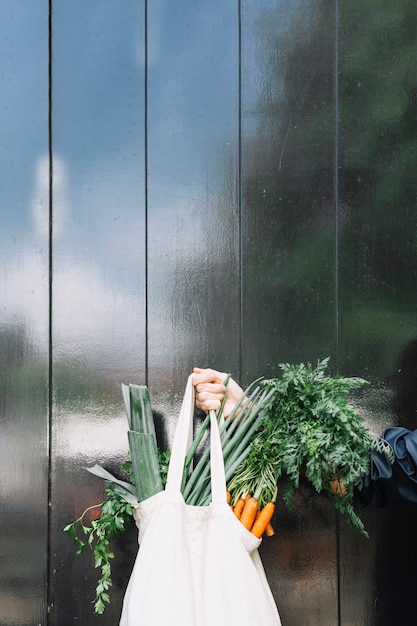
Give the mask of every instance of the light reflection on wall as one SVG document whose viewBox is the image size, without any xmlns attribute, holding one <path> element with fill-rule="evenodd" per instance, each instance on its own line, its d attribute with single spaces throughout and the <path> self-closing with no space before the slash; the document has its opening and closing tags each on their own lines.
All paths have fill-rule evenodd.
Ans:
<svg viewBox="0 0 417 626">
<path fill-rule="evenodd" d="M 128 454 L 127 421 L 125 413 L 117 415 L 111 414 L 97 413 L 97 406 L 91 406 L 91 413 L 84 404 L 78 413 L 67 413 L 60 426 L 58 449 L 62 458 L 72 459 L 76 458 L 82 459 L 86 467 L 97 463 L 102 465 L 104 457 L 108 463 L 109 459 L 124 459 Z M 120 404 L 123 405 L 122 395 L 120 393 Z"/>
</svg>

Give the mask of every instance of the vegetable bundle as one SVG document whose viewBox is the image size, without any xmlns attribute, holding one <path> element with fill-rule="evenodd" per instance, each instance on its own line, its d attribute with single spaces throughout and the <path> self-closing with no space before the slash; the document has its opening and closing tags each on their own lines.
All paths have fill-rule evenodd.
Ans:
<svg viewBox="0 0 417 626">
<path fill-rule="evenodd" d="M 260 381 L 261 388 L 269 391 L 268 400 L 264 407 L 264 419 L 251 444 L 248 455 L 237 470 L 228 486 L 235 500 L 252 491 L 264 503 L 269 501 L 280 477 L 284 477 L 287 482 L 283 496 L 286 506 L 291 509 L 301 475 L 319 492 L 325 492 L 332 500 L 335 506 L 353 526 L 366 536 L 366 531 L 352 504 L 352 497 L 355 489 L 362 490 L 362 479 L 369 471 L 372 451 L 383 452 L 390 461 L 394 461 L 392 448 L 380 438 L 372 435 L 361 417 L 349 402 L 349 392 L 366 384 L 365 380 L 355 377 L 330 376 L 325 373 L 329 359 L 320 360 L 315 368 L 310 364 L 290 365 L 281 363 L 282 377 Z"/>
<path fill-rule="evenodd" d="M 274 534 L 271 522 L 274 513 L 279 479 L 283 476 L 287 482 L 283 497 L 286 505 L 290 508 L 302 473 L 318 492 L 324 491 L 331 497 L 335 505 L 360 532 L 367 535 L 362 523 L 352 506 L 353 489 L 361 489 L 363 476 L 368 473 L 372 450 L 383 452 L 392 460 L 392 452 L 387 444 L 371 435 L 361 417 L 348 402 L 350 390 L 363 386 L 367 382 L 359 378 L 332 377 L 325 374 L 329 359 L 324 359 L 315 366 L 281 364 L 282 377 L 268 380 L 258 379 L 245 391 L 229 416 L 223 418 L 224 399 L 217 415 L 219 421 L 229 502 L 234 513 L 247 529 L 258 537 Z M 99 465 L 87 469 L 106 482 L 106 496 L 100 517 L 87 526 L 83 521 L 84 515 L 64 529 L 74 540 L 80 554 L 86 544 L 79 535 L 87 535 L 88 545 L 93 549 L 96 567 L 101 567 L 101 577 L 96 589 L 95 612 L 102 613 L 109 599 L 108 590 L 111 585 L 110 559 L 114 556 L 110 549 L 110 541 L 129 524 L 133 507 L 164 488 L 170 451 L 158 451 L 149 392 L 145 386 L 121 385 L 128 418 L 129 458 L 122 468 L 129 470 L 130 482 L 119 480 Z M 187 504 L 205 506 L 211 502 L 209 438 L 205 438 L 211 420 L 208 414 L 198 429 L 186 457 L 182 485 L 182 493 Z M 227 390 L 229 375 L 224 382 Z"/>
</svg>

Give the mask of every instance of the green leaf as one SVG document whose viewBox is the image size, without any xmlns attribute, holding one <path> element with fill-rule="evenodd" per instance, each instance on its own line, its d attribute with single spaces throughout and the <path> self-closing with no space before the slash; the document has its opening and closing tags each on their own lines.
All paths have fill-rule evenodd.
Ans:
<svg viewBox="0 0 417 626">
<path fill-rule="evenodd" d="M 145 434 L 129 430 L 128 435 L 129 445 L 133 468 L 137 493 L 137 497 L 140 502 L 161 491 L 163 487 L 160 473 L 157 446 L 154 438 L 152 434 Z"/>
<path fill-rule="evenodd" d="M 135 490 L 131 483 L 118 479 L 104 468 L 102 466 L 95 464 L 94 466 L 86 468 L 89 472 L 100 478 L 109 484 L 117 485 L 119 493 L 122 495 L 126 492 L 127 497 L 131 496 L 135 496 Z"/>
<path fill-rule="evenodd" d="M 292 506 L 294 494 L 298 488 L 300 472 L 304 469 L 306 478 L 317 491 L 330 491 L 330 481 L 336 477 L 345 483 L 349 497 L 334 500 L 337 507 L 354 526 L 366 534 L 353 508 L 350 495 L 355 487 L 361 489 L 363 476 L 369 469 L 372 448 L 375 444 L 362 418 L 349 403 L 349 392 L 364 385 L 366 381 L 358 377 L 348 378 L 326 375 L 329 357 L 318 361 L 315 368 L 310 363 L 294 365 L 286 363 L 280 364 L 281 378 L 260 381 L 261 386 L 273 392 L 270 401 L 265 407 L 263 424 L 250 446 L 250 452 L 228 486 L 238 493 L 254 486 L 266 497 L 272 481 L 263 477 L 259 469 L 270 463 L 275 475 L 275 481 L 282 475 L 286 476 L 288 482 L 282 495 L 287 506 Z"/>
<path fill-rule="evenodd" d="M 95 613 L 103 614 L 106 604 L 111 601 L 106 591 L 112 586 L 110 561 L 114 558 L 114 553 L 111 548 L 111 541 L 132 522 L 132 507 L 119 492 L 117 484 L 109 484 L 106 490 L 106 498 L 101 506 L 101 514 L 97 519 L 89 521 L 89 526 L 83 523 L 84 515 L 93 507 L 89 507 L 80 517 L 71 524 L 63 528 L 73 540 L 77 548 L 77 554 L 82 554 L 85 544 L 77 534 L 88 535 L 88 546 L 93 551 L 94 564 L 96 568 L 100 569 L 100 576 L 97 584 L 94 605 Z"/>
</svg>

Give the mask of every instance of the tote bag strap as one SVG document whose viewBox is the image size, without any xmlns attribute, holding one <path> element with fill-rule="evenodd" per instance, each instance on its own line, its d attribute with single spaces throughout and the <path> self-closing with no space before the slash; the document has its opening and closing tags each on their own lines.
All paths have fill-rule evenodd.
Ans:
<svg viewBox="0 0 417 626">
<path fill-rule="evenodd" d="M 215 411 L 211 410 L 210 413 L 210 459 L 211 479 L 212 503 L 226 502 L 226 484 L 224 462 L 220 434 L 219 429 L 219 425 Z"/>
<path fill-rule="evenodd" d="M 185 459 L 187 451 L 191 444 L 194 410 L 194 386 L 192 385 L 193 373 L 188 378 L 183 400 L 181 406 L 180 413 L 173 441 L 165 491 L 180 493 Z M 216 415 L 214 411 L 210 411 L 210 459 L 212 502 L 226 502 L 226 486 L 224 465 L 219 428 Z"/>
<path fill-rule="evenodd" d="M 193 373 L 188 378 L 173 441 L 169 465 L 165 490 L 180 492 L 181 488 L 184 464 L 187 451 L 191 443 L 192 435 L 195 396 L 194 391 L 194 386 L 192 385 Z"/>
</svg>

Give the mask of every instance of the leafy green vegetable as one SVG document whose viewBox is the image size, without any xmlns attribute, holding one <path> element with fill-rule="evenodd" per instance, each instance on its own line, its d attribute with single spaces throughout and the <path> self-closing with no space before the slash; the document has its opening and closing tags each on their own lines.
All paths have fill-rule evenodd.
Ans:
<svg viewBox="0 0 417 626">
<path fill-rule="evenodd" d="M 352 504 L 352 495 L 355 488 L 362 489 L 362 477 L 369 472 L 371 453 L 373 449 L 383 449 L 392 461 L 392 453 L 382 440 L 372 436 L 361 417 L 349 403 L 349 392 L 366 384 L 365 379 L 325 375 L 329 358 L 318 362 L 315 368 L 310 364 L 300 365 L 279 364 L 282 371 L 282 377 L 261 381 L 261 386 L 273 392 L 265 411 L 262 425 L 252 443 L 249 455 L 239 468 L 228 487 L 235 494 L 244 493 L 246 489 L 257 490 L 258 496 L 264 501 L 269 499 L 273 484 L 283 474 L 288 480 L 284 495 L 285 504 L 291 508 L 302 472 L 318 492 L 326 491 L 336 506 L 358 530 L 367 535 L 362 522 L 354 510 Z M 343 486 L 335 494 L 334 481 Z"/>
<path fill-rule="evenodd" d="M 135 480 L 132 467 L 132 461 L 129 453 L 127 459 L 121 466 L 121 470 L 127 473 L 130 483 L 119 479 L 98 464 L 86 469 L 106 482 L 105 498 L 102 503 L 88 507 L 78 519 L 61 529 L 75 542 L 76 554 L 82 554 L 86 545 L 93 551 L 95 567 L 102 571 L 96 587 L 96 594 L 94 602 L 95 612 L 101 615 L 104 611 L 106 603 L 110 602 L 109 590 L 112 585 L 111 572 L 111 560 L 115 557 L 110 545 L 112 541 L 132 523 L 132 508 L 138 504 L 135 494 Z M 158 449 L 159 466 L 162 485 L 166 484 L 167 473 L 170 455 L 170 450 L 162 451 Z M 84 519 L 90 511 L 95 509 L 100 510 L 99 516 L 87 523 Z"/>
<path fill-rule="evenodd" d="M 136 496 L 136 489 L 134 483 L 129 483 L 117 478 L 103 467 L 96 464 L 94 466 L 86 468 L 89 472 L 105 481 L 107 485 L 111 484 L 113 488 L 121 497 L 134 506 L 138 505 L 138 500 Z M 123 464 L 121 469 L 124 469 Z M 129 478 L 132 478 L 131 473 Z M 131 467 L 131 460 L 130 465 Z"/>
<path fill-rule="evenodd" d="M 233 476 L 236 469 L 248 455 L 251 443 L 257 431 L 262 420 L 262 410 L 271 393 L 256 386 L 256 380 L 243 395 L 231 413 L 220 427 L 220 431 L 225 468 L 226 480 Z M 210 447 L 208 440 L 206 448 L 192 471 L 188 476 L 184 476 L 185 483 L 182 489 L 185 501 L 189 504 L 203 506 L 211 502 L 210 466 L 209 461 Z M 186 460 L 187 468 L 195 449 L 192 445 Z M 208 416 L 201 425 L 201 430 L 207 430 L 209 423 Z M 197 435 L 196 439 L 201 439 L 201 431 Z M 221 409 L 216 417 L 221 418 Z"/>
<path fill-rule="evenodd" d="M 162 490 L 166 481 L 170 452 L 162 452 L 158 450 L 149 392 L 146 386 L 130 385 L 122 385 L 122 389 L 129 426 L 128 436 L 129 446 L 129 456 L 121 468 L 129 475 L 129 483 L 119 479 L 98 464 L 86 469 L 105 482 L 106 486 L 104 501 L 85 510 L 79 518 L 62 529 L 73 539 L 77 550 L 77 554 L 81 554 L 87 544 L 93 551 L 95 568 L 100 568 L 101 574 L 96 589 L 96 596 L 94 601 L 95 613 L 103 614 L 106 604 L 110 602 L 109 590 L 112 584 L 111 573 L 111 559 L 115 558 L 110 545 L 120 532 L 125 530 L 132 520 L 132 508 L 142 501 Z M 101 507 L 101 514 L 87 524 L 83 519 L 90 510 Z"/>
<path fill-rule="evenodd" d="M 144 500 L 161 491 L 163 487 L 159 470 L 157 445 L 155 429 L 149 391 L 146 386 L 130 385 L 122 385 L 122 389 L 129 426 L 128 439 L 135 485 L 139 502 Z"/>
<path fill-rule="evenodd" d="M 111 572 L 111 560 L 114 556 L 110 543 L 120 532 L 125 530 L 132 521 L 132 505 L 115 489 L 113 484 L 106 487 L 106 497 L 104 502 L 87 508 L 78 519 L 61 529 L 74 541 L 78 554 L 82 554 L 86 545 L 93 551 L 95 568 L 100 568 L 101 575 L 95 590 L 94 608 L 96 613 L 100 614 L 104 612 L 106 603 L 110 603 L 109 590 L 112 585 Z M 89 511 L 102 508 L 98 518 L 86 523 L 85 518 Z"/>
<path fill-rule="evenodd" d="M 257 500 L 260 509 L 264 507 L 267 503 L 276 501 L 278 491 L 277 478 L 266 447 L 261 443 L 257 436 L 250 447 L 249 452 L 245 460 L 237 469 L 236 473 L 228 484 L 228 490 L 231 495 L 231 504 L 235 505 L 240 498 L 245 498 L 247 494 L 251 494 Z M 269 445 L 267 441 L 265 445 Z"/>
<path fill-rule="evenodd" d="M 166 485 L 169 464 L 171 453 L 170 449 L 163 451 L 158 448 L 158 456 L 160 472 L 161 479 L 163 487 Z"/>
</svg>

